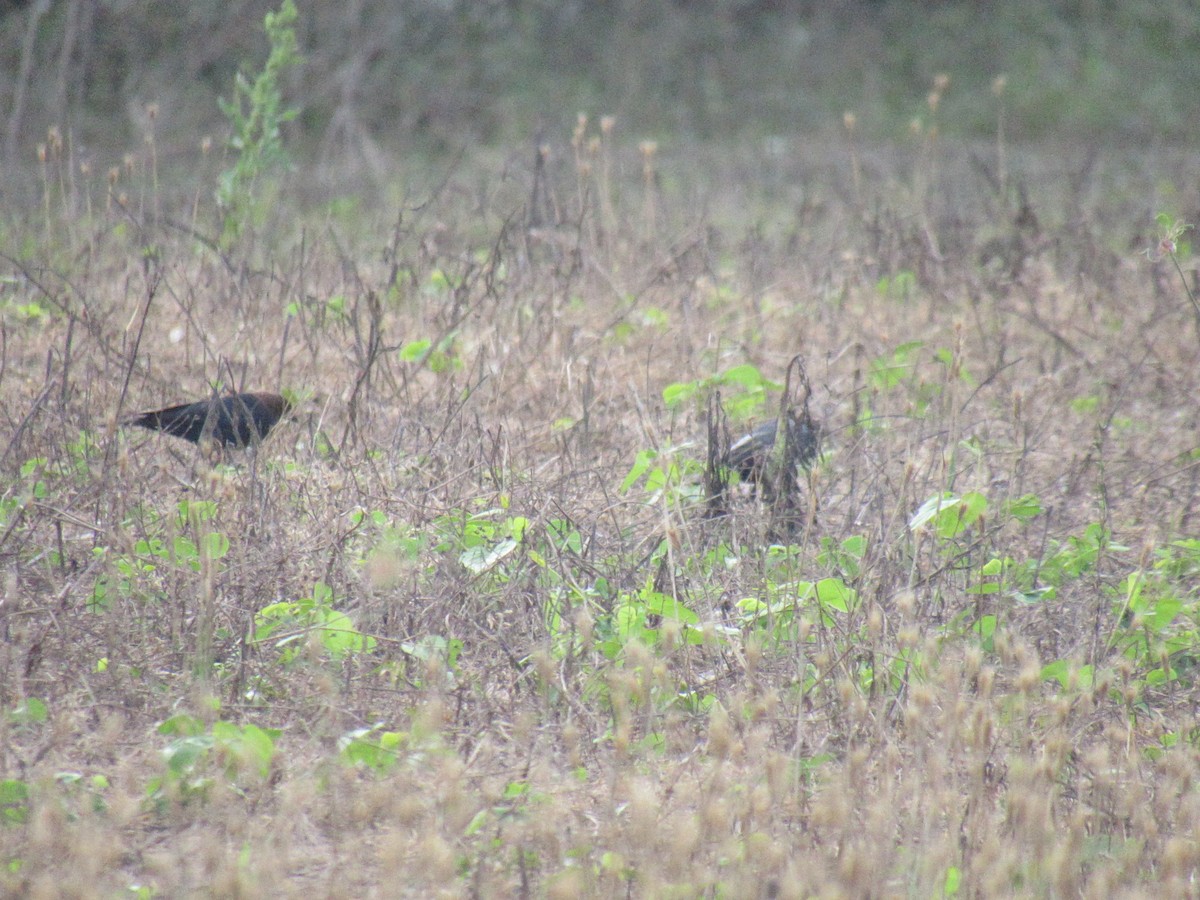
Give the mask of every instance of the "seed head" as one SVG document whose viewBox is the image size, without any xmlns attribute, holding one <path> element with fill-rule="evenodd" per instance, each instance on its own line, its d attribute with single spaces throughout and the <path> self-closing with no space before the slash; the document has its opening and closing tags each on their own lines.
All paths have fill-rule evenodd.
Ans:
<svg viewBox="0 0 1200 900">
<path fill-rule="evenodd" d="M 731 753 L 735 739 L 731 726 L 729 715 L 722 704 L 718 702 L 710 707 L 709 713 L 707 753 L 715 758 L 726 759 Z"/>
</svg>

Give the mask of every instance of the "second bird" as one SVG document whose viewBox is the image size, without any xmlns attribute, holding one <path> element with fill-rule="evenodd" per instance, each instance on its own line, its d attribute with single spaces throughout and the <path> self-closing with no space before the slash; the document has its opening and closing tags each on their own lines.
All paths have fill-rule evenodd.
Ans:
<svg viewBox="0 0 1200 900">
<path fill-rule="evenodd" d="M 226 447 L 245 447 L 258 444 L 292 407 L 291 402 L 278 394 L 257 392 L 245 392 L 138 414 L 125 420 L 121 423 L 158 431 L 198 444 L 205 439 Z"/>
<path fill-rule="evenodd" d="M 777 419 L 772 419 L 761 424 L 732 444 L 726 459 L 726 466 L 738 473 L 743 482 L 757 480 L 774 446 L 777 432 Z M 791 416 L 788 421 L 787 452 L 792 465 L 808 468 L 817 457 L 820 437 L 819 429 L 807 419 Z"/>
</svg>

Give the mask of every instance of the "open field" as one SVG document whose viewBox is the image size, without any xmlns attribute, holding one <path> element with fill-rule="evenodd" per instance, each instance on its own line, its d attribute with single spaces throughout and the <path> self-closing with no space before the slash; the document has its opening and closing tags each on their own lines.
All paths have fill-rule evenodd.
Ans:
<svg viewBox="0 0 1200 900">
<path fill-rule="evenodd" d="M 1190 231 L 1166 246 L 1156 213 L 1197 221 L 1196 155 L 944 144 L 931 131 L 893 147 L 790 141 L 734 150 L 642 146 L 592 121 L 551 146 L 543 170 L 523 151 L 492 168 L 461 168 L 395 197 L 303 209 L 287 195 L 230 241 L 217 238 L 209 163 L 196 159 L 197 184 L 163 189 L 148 142 L 113 179 L 79 176 L 49 146 L 36 207 L 3 221 L 0 354 L 0 894 L 29 896 L 863 897 L 1188 895 L 1200 891 L 1200 759 L 1195 665 L 1200 648 L 1199 468 L 1200 317 Z M 797 500 L 803 523 L 790 529 L 744 486 L 731 490 L 725 516 L 705 515 L 706 418 L 720 398 L 723 440 L 776 413 L 789 360 L 802 356 L 826 440 Z M 300 409 L 252 455 L 234 450 L 220 460 L 174 438 L 116 426 L 128 413 L 208 396 L 216 385 L 295 392 Z"/>
</svg>

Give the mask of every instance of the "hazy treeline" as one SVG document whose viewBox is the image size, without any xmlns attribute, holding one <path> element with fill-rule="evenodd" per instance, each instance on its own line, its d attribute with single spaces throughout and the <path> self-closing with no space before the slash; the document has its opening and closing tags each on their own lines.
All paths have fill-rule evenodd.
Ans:
<svg viewBox="0 0 1200 900">
<path fill-rule="evenodd" d="M 513 139 L 546 124 L 561 130 L 579 110 L 614 114 L 641 133 L 715 137 L 733 133 L 771 133 L 840 125 L 842 112 L 853 109 L 864 128 L 894 129 L 919 112 L 934 74 L 945 71 L 953 78 L 944 117 L 955 129 L 983 131 L 996 121 L 987 90 L 996 75 L 1007 74 L 1014 136 L 1037 136 L 1053 130 L 1186 139 L 1200 117 L 1200 100 L 1186 80 L 1200 49 L 1200 3 L 1002 0 L 981 13 L 973 2 L 903 2 L 899 0 L 655 0 L 357 0 L 333 5 L 300 1 L 299 39 L 306 65 L 292 73 L 289 92 L 304 114 L 291 126 L 293 140 L 316 152 L 335 153 L 342 143 L 439 149 Z M 70 130 L 77 142 L 114 148 L 142 139 L 147 104 L 156 104 L 158 139 L 192 149 L 200 134 L 222 132 L 217 97 L 228 96 L 236 70 L 255 71 L 267 54 L 262 20 L 276 0 L 203 0 L 182 4 L 135 0 L 40 0 L 0 5 L 0 118 L 5 163 L 33 160 L 33 147 L 53 124 Z"/>
</svg>

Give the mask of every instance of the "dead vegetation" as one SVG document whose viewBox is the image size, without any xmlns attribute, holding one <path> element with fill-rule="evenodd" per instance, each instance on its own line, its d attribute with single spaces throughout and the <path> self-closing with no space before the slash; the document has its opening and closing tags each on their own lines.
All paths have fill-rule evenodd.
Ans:
<svg viewBox="0 0 1200 900">
<path fill-rule="evenodd" d="M 985 151 L 922 144 L 912 155 L 840 144 L 743 163 L 589 138 L 586 122 L 575 144 L 496 175 L 455 174 L 420 200 L 306 218 L 303 229 L 272 221 L 229 251 L 201 239 L 203 217 L 171 216 L 136 165 L 108 188 L 45 178 L 45 208 L 8 223 L 3 280 L 0 734 L 2 890 L 20 895 L 415 896 L 1126 896 L 1194 893 L 1200 857 L 1194 674 L 1197 634 L 1195 511 L 1200 338 L 1183 283 L 1156 247 L 1157 184 L 1177 183 L 1176 214 L 1193 221 L 1200 202 L 1179 158 L 1123 159 L 1012 151 L 1002 174 Z M 771 543 L 771 510 L 734 485 L 724 515 L 705 515 L 706 423 L 718 393 L 732 430 L 777 415 L 785 371 L 796 353 L 804 358 L 824 454 L 799 488 L 806 523 L 788 543 Z M 130 411 L 210 396 L 214 379 L 233 389 L 297 391 L 301 406 L 252 456 L 236 450 L 217 467 L 184 441 L 116 428 Z"/>
</svg>

